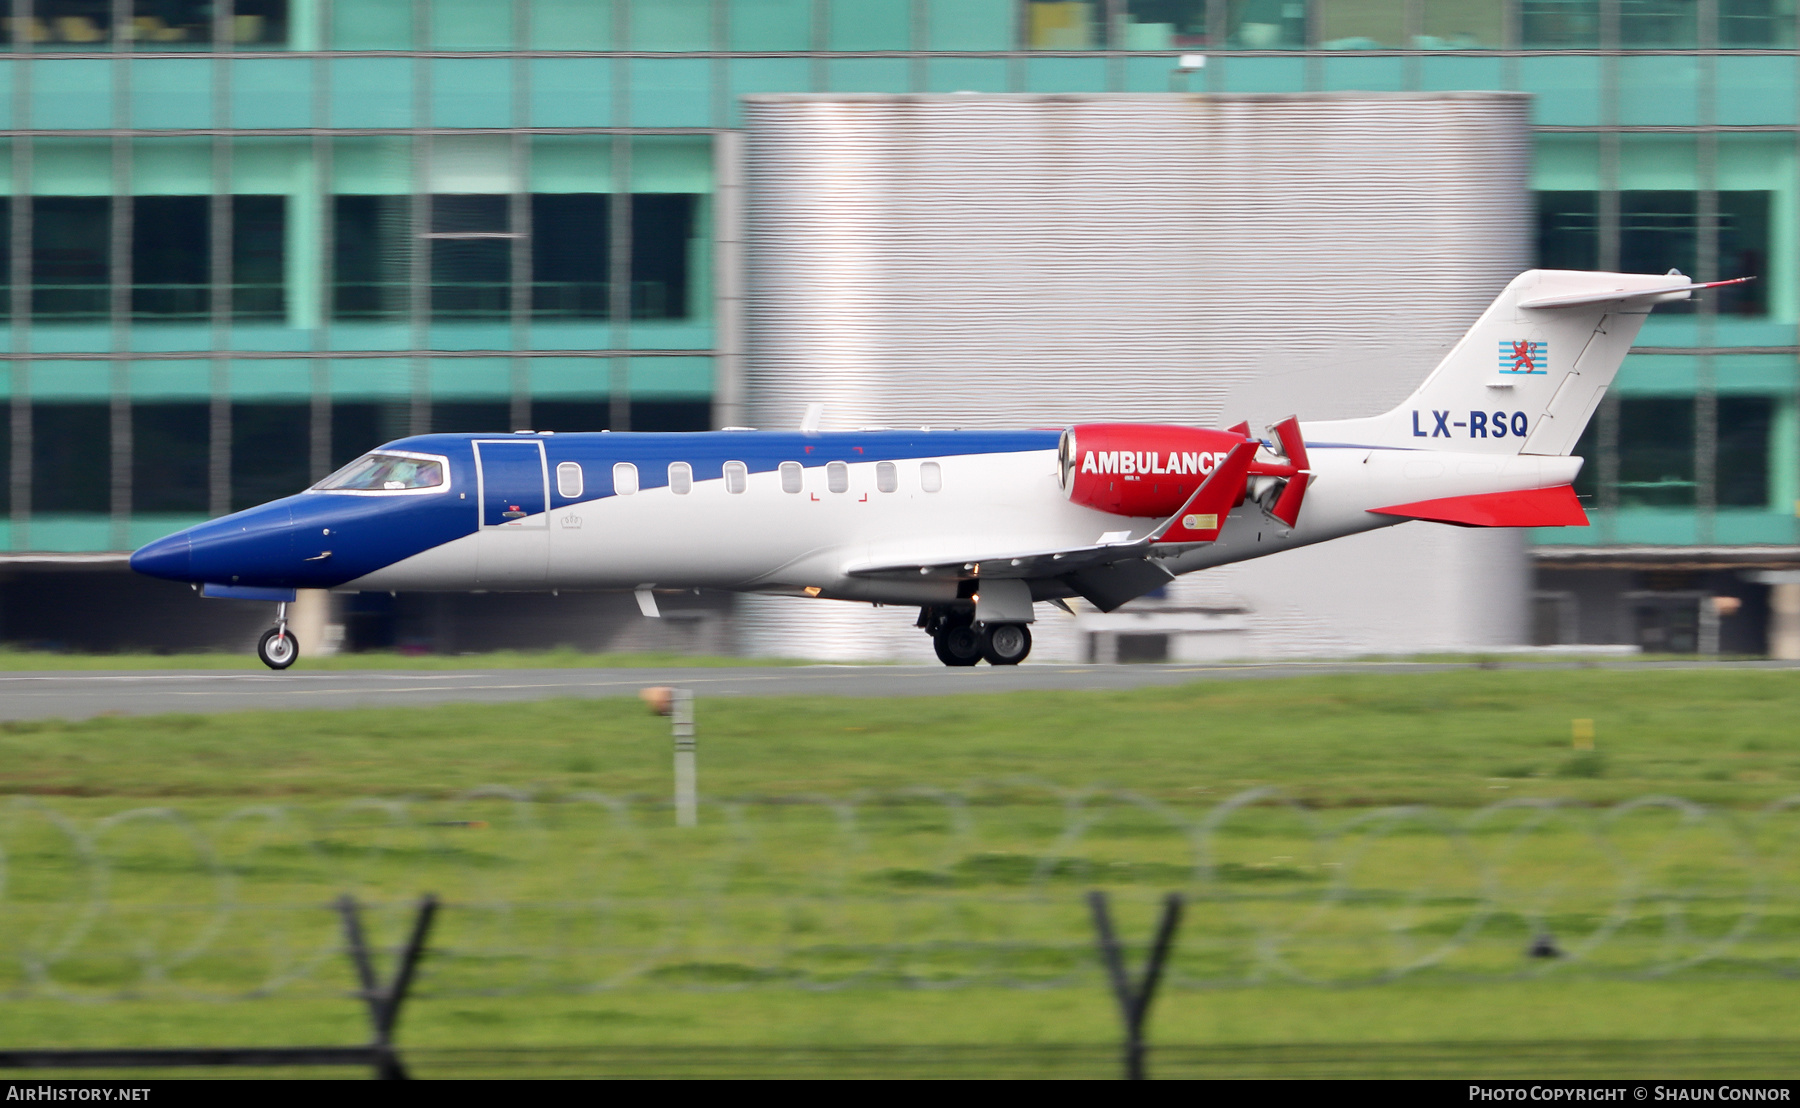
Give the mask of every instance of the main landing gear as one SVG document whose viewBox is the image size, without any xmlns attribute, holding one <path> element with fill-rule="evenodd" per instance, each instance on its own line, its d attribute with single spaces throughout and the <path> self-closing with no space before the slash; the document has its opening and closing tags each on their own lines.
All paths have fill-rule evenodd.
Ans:
<svg viewBox="0 0 1800 1108">
<path fill-rule="evenodd" d="M 257 657 L 272 670 L 284 670 L 292 665 L 299 657 L 299 644 L 287 627 L 287 603 L 278 603 L 277 625 L 264 633 L 257 645 Z"/>
<path fill-rule="evenodd" d="M 1032 641 L 1029 629 L 1025 624 L 1007 623 L 976 625 L 970 610 L 925 608 L 921 612 L 919 626 L 932 635 L 936 654 L 945 665 L 956 667 L 973 666 L 984 659 L 992 666 L 1017 665 L 1029 655 Z"/>
</svg>

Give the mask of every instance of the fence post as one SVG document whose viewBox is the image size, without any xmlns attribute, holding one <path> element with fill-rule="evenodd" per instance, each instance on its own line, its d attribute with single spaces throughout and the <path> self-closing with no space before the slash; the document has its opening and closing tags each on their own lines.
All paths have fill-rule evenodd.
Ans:
<svg viewBox="0 0 1800 1108">
<path fill-rule="evenodd" d="M 697 827 L 697 782 L 696 749 L 693 694 L 691 689 L 671 689 L 671 714 L 674 743 L 674 771 L 676 823 L 678 827 Z"/>
<path fill-rule="evenodd" d="M 347 893 L 337 901 L 336 906 L 343 920 L 347 945 L 361 985 L 360 993 L 369 1009 L 372 1028 L 371 1048 L 375 1056 L 375 1075 L 378 1079 L 405 1080 L 408 1075 L 393 1045 L 393 1034 L 402 1007 L 409 993 L 439 903 L 435 895 L 425 895 L 419 903 L 412 930 L 402 951 L 392 979 L 385 988 L 378 986 L 357 904 Z"/>
<path fill-rule="evenodd" d="M 1177 892 L 1166 895 L 1156 935 L 1146 965 L 1142 982 L 1135 988 L 1128 976 L 1122 949 L 1111 920 L 1107 894 L 1093 889 L 1087 896 L 1103 961 L 1125 1025 L 1124 1058 L 1125 1077 L 1130 1080 L 1145 1080 L 1145 1045 L 1142 1031 L 1171 948 L 1182 910 L 1182 898 Z"/>
</svg>

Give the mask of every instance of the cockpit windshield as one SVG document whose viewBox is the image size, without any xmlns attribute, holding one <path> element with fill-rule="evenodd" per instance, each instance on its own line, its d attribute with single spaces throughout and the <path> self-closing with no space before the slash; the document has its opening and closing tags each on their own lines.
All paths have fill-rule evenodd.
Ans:
<svg viewBox="0 0 1800 1108">
<path fill-rule="evenodd" d="M 313 489 L 324 491 L 396 491 L 430 489 L 442 486 L 444 482 L 443 461 L 427 456 L 377 452 L 363 456 L 316 484 Z"/>
</svg>

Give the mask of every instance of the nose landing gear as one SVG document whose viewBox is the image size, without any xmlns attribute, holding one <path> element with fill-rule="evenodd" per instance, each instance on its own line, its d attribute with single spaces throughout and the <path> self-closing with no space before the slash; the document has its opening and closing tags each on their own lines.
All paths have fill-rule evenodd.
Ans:
<svg viewBox="0 0 1800 1108">
<path fill-rule="evenodd" d="M 928 608 L 922 610 L 918 625 L 933 637 L 935 654 L 945 665 L 955 667 L 974 666 L 984 659 L 993 666 L 1016 665 L 1027 657 L 1031 648 L 1031 634 L 1024 624 L 1002 623 L 975 625 L 972 610 Z"/>
<path fill-rule="evenodd" d="M 257 645 L 257 657 L 270 669 L 279 671 L 290 667 L 299 656 L 299 644 L 287 627 L 287 603 L 278 603 L 277 625 L 264 633 Z"/>
</svg>

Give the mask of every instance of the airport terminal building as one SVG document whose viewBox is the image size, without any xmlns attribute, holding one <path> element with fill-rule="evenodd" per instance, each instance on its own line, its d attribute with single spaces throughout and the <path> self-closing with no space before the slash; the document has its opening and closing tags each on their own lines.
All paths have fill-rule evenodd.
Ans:
<svg viewBox="0 0 1800 1108">
<path fill-rule="evenodd" d="M 294 492 L 382 440 L 425 430 L 695 430 L 759 420 L 744 203 L 746 112 L 758 94 L 1103 94 L 1513 91 L 1531 93 L 1524 264 L 1759 279 L 1653 315 L 1580 449 L 1592 528 L 1532 534 L 1519 634 L 1543 643 L 1628 643 L 1659 651 L 1800 652 L 1777 628 L 1800 627 L 1800 255 L 1800 65 L 1793 0 L 438 0 L 10 0 L 3 40 L 6 213 L 7 420 L 0 422 L 0 641 L 11 645 L 184 648 L 252 638 L 267 617 L 131 579 L 119 553 L 203 519 Z M 730 606 L 710 596 L 664 606 L 679 618 L 646 628 L 628 598 L 387 597 L 346 597 L 339 617 L 349 644 L 449 651 L 503 645 L 728 649 Z"/>
</svg>

